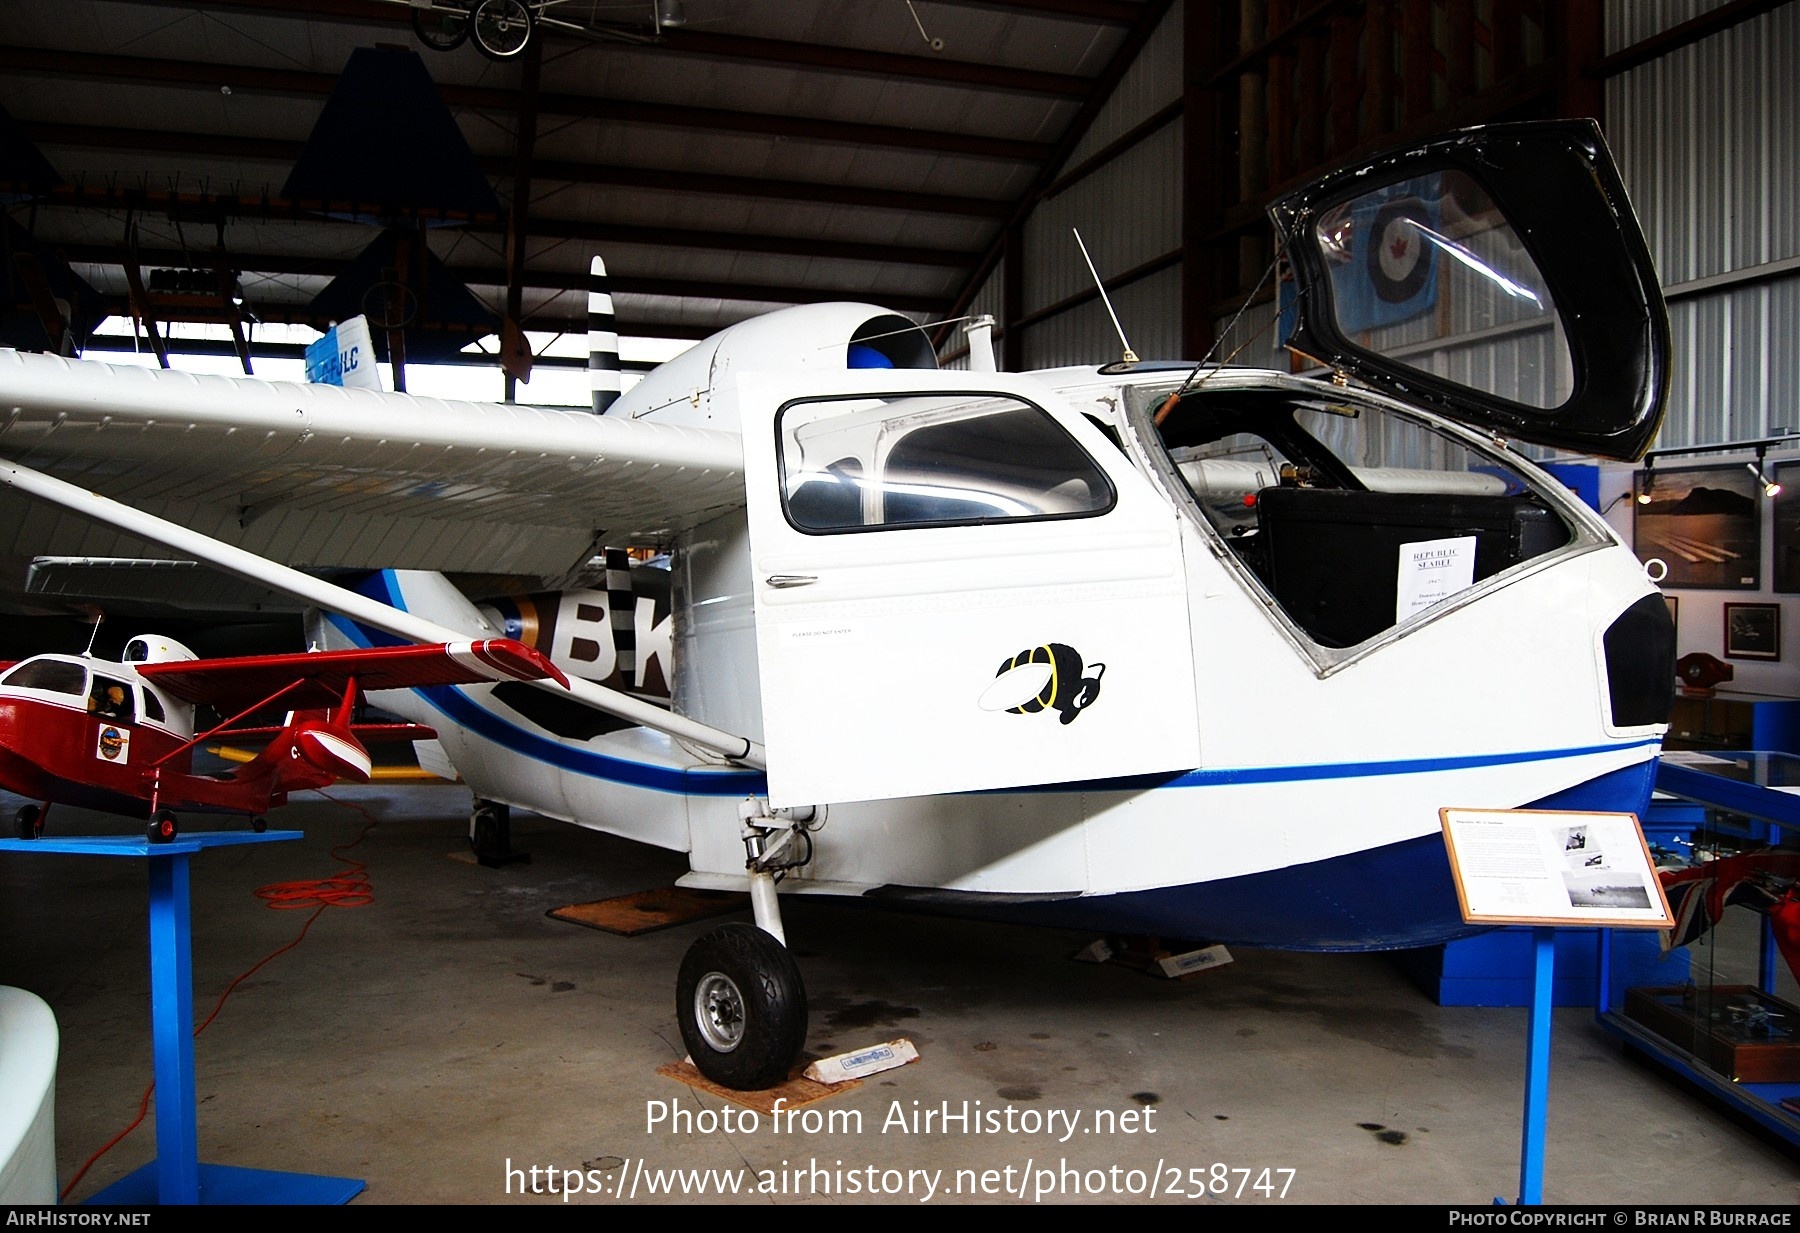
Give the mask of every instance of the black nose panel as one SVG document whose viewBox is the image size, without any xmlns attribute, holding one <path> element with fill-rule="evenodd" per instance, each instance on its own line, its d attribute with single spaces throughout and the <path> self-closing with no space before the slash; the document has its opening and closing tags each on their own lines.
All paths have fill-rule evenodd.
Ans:
<svg viewBox="0 0 1800 1233">
<path fill-rule="evenodd" d="M 1653 594 L 1640 599 L 1611 624 L 1603 638 L 1610 693 L 1610 710 L 1613 726 L 1622 727 L 1667 723 L 1671 711 L 1674 687 L 1675 627 L 1662 594 Z"/>
</svg>

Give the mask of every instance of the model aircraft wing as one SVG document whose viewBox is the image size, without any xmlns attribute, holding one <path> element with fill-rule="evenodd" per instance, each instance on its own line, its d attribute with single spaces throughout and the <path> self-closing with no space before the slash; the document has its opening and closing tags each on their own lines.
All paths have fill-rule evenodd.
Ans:
<svg viewBox="0 0 1800 1233">
<path fill-rule="evenodd" d="M 167 693 L 191 703 L 205 703 L 227 713 L 252 707 L 265 700 L 287 709 L 303 709 L 340 703 L 352 678 L 363 691 L 515 680 L 553 679 L 567 688 L 568 678 L 539 652 L 507 638 L 459 643 L 421 644 L 353 650 L 135 664 L 138 673 Z"/>
<path fill-rule="evenodd" d="M 743 504 L 742 451 L 737 434 L 568 411 L 131 367 L 0 350 L 0 455 L 268 557 L 300 566 L 392 567 L 555 575 L 579 565 L 602 543 L 650 542 Z M 154 557 L 166 554 L 120 533 L 7 492 L 0 495 L 0 553 Z"/>
</svg>

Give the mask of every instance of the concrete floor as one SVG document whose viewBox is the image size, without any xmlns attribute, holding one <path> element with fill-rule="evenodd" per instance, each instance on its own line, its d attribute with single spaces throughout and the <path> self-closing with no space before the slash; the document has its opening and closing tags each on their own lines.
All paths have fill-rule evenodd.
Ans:
<svg viewBox="0 0 1800 1233">
<path fill-rule="evenodd" d="M 381 821 L 351 854 L 367 864 L 375 902 L 326 912 L 303 942 L 243 983 L 195 1046 L 202 1160 L 367 1178 L 359 1203 L 564 1201 L 525 1170 L 579 1171 L 584 1186 L 638 1187 L 637 1202 L 681 1202 L 647 1192 L 659 1169 L 723 1170 L 754 1185 L 763 1170 L 821 1169 L 811 1186 L 867 1184 L 871 1170 L 923 1170 L 895 1200 L 919 1200 L 938 1169 L 936 1202 L 980 1200 L 946 1193 L 960 1169 L 1061 1201 L 1120 1201 L 1130 1193 L 1076 1194 L 1095 1180 L 1131 1188 L 1178 1178 L 1186 1200 L 1264 1202 L 1264 1193 L 1201 1195 L 1223 1167 L 1306 1203 L 1483 1203 L 1517 1194 L 1525 1011 L 1435 1007 L 1384 958 L 1238 951 L 1235 964 L 1182 983 L 1068 960 L 1088 938 L 1065 932 L 973 925 L 814 901 L 788 902 L 785 919 L 811 996 L 811 1049 L 831 1053 L 905 1034 L 923 1059 L 813 1107 L 840 1117 L 836 1130 L 647 1126 L 656 1108 L 719 1116 L 726 1105 L 655 1072 L 682 1054 L 672 1009 L 674 972 L 703 923 L 627 939 L 547 919 L 549 908 L 668 884 L 684 870 L 681 858 L 527 815 L 514 817 L 514 840 L 534 861 L 495 872 L 453 859 L 466 834 L 466 793 L 444 786 L 337 790 Z M 150 1074 L 143 869 L 136 861 L 7 854 L 0 858 L 0 981 L 38 992 L 54 1009 L 63 1033 L 57 1103 L 58 1165 L 63 1180 L 133 1117 Z M 1554 1203 L 1792 1203 L 1800 1199 L 1800 1163 L 1627 1056 L 1581 1009 L 1555 1012 L 1546 1199 Z M 202 1017 L 231 978 L 295 936 L 306 915 L 265 909 L 254 888 L 337 871 L 328 849 L 356 838 L 366 822 L 354 809 L 309 797 L 274 819 L 307 832 L 303 841 L 214 851 L 193 862 L 195 1007 Z M 905 1133 L 889 1116 L 964 1105 L 1056 1116 L 1057 1133 Z M 148 1122 L 95 1165 L 69 1198 L 79 1201 L 153 1157 Z M 58 810 L 57 833 L 125 832 L 128 823 Z M 1139 1132 L 1090 1133 L 1096 1113 L 1139 1116 Z M 755 1202 L 866 1202 L 866 1193 L 799 1195 L 751 1198 Z M 1065 1116 L 1082 1119 L 1062 1143 Z"/>
</svg>

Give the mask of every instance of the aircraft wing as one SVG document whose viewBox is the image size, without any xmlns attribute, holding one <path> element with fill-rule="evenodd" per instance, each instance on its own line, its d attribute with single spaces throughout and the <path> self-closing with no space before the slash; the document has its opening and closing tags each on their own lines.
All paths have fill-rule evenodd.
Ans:
<svg viewBox="0 0 1800 1233">
<path fill-rule="evenodd" d="M 511 639 L 491 639 L 460 643 L 410 645 L 353 650 L 135 664 L 138 673 L 167 693 L 188 702 L 208 704 L 227 714 L 269 701 L 289 710 L 322 707 L 342 702 L 347 683 L 353 679 L 362 691 L 514 680 L 552 679 L 567 687 L 568 678 L 539 652 Z"/>
<path fill-rule="evenodd" d="M 0 455 L 278 561 L 305 567 L 408 568 L 558 576 L 585 561 L 600 543 L 650 542 L 743 504 L 742 449 L 737 434 L 567 411 L 141 368 L 0 350 Z M 122 533 L 7 491 L 0 498 L 0 554 L 156 557 L 167 553 Z"/>
</svg>

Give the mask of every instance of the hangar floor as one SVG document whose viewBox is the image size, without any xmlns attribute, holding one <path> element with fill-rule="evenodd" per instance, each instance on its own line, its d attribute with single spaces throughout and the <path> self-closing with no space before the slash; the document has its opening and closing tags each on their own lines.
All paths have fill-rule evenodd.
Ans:
<svg viewBox="0 0 1800 1233">
<path fill-rule="evenodd" d="M 374 902 L 325 912 L 299 945 L 243 981 L 195 1047 L 202 1160 L 367 1178 L 359 1203 L 564 1201 L 544 1170 L 580 1172 L 584 1185 L 636 1186 L 638 1202 L 716 1201 L 720 1179 L 754 1201 L 864 1202 L 873 1183 L 911 1188 L 880 1198 L 934 1202 L 981 1200 L 952 1189 L 1011 1186 L 1058 1201 L 1132 1199 L 1129 1193 L 1078 1194 L 1103 1179 L 1125 1191 L 1160 1175 L 1159 1199 L 1178 1178 L 1185 1200 L 1263 1202 L 1257 1182 L 1310 1203 L 1487 1203 L 1517 1193 L 1525 1011 L 1436 1007 L 1381 957 L 1238 951 L 1235 964 L 1188 981 L 1166 982 L 1117 967 L 1068 961 L 1087 939 L 1063 932 L 972 925 L 829 903 L 787 902 L 790 932 L 812 1001 L 809 1047 L 829 1053 L 905 1034 L 923 1060 L 811 1107 L 836 1120 L 810 1130 L 709 1126 L 727 1108 L 719 1100 L 655 1073 L 682 1053 L 671 1007 L 674 972 L 687 945 L 708 925 L 687 925 L 627 939 L 547 919 L 549 908 L 665 885 L 681 874 L 681 858 L 527 815 L 514 816 L 514 841 L 531 863 L 492 871 L 449 856 L 462 849 L 467 796 L 453 787 L 370 787 L 305 800 L 276 816 L 300 841 L 202 854 L 192 866 L 196 1016 L 203 1017 L 232 978 L 293 939 L 308 914 L 267 910 L 252 891 L 270 883 L 327 876 L 343 867 L 328 852 L 380 820 L 348 855 L 366 863 Z M 34 990 L 52 1005 L 63 1033 L 57 1098 L 58 1168 L 63 1181 L 135 1116 L 150 1075 L 144 877 L 138 862 L 10 854 L 0 857 L 0 982 Z M 1698 1099 L 1624 1055 L 1580 1010 L 1557 1011 L 1545 1194 L 1551 1203 L 1792 1203 L 1800 1192 L 1800 1165 Z M 1056 1130 L 910 1132 L 921 1111 L 1033 1111 Z M 102 1158 L 73 1190 L 78 1202 L 153 1156 L 148 1122 Z M 60 809 L 51 821 L 59 834 L 125 831 L 129 824 Z M 707 1192 L 672 1198 L 651 1185 L 680 1185 L 674 1170 L 698 1170 Z M 1092 1134 L 1097 1114 L 1138 1130 Z M 1220 1175 L 1240 1194 L 1199 1196 Z M 685 1113 L 696 1121 L 649 1124 L 654 1113 Z M 776 1195 L 749 1194 L 773 1170 Z"/>
</svg>

